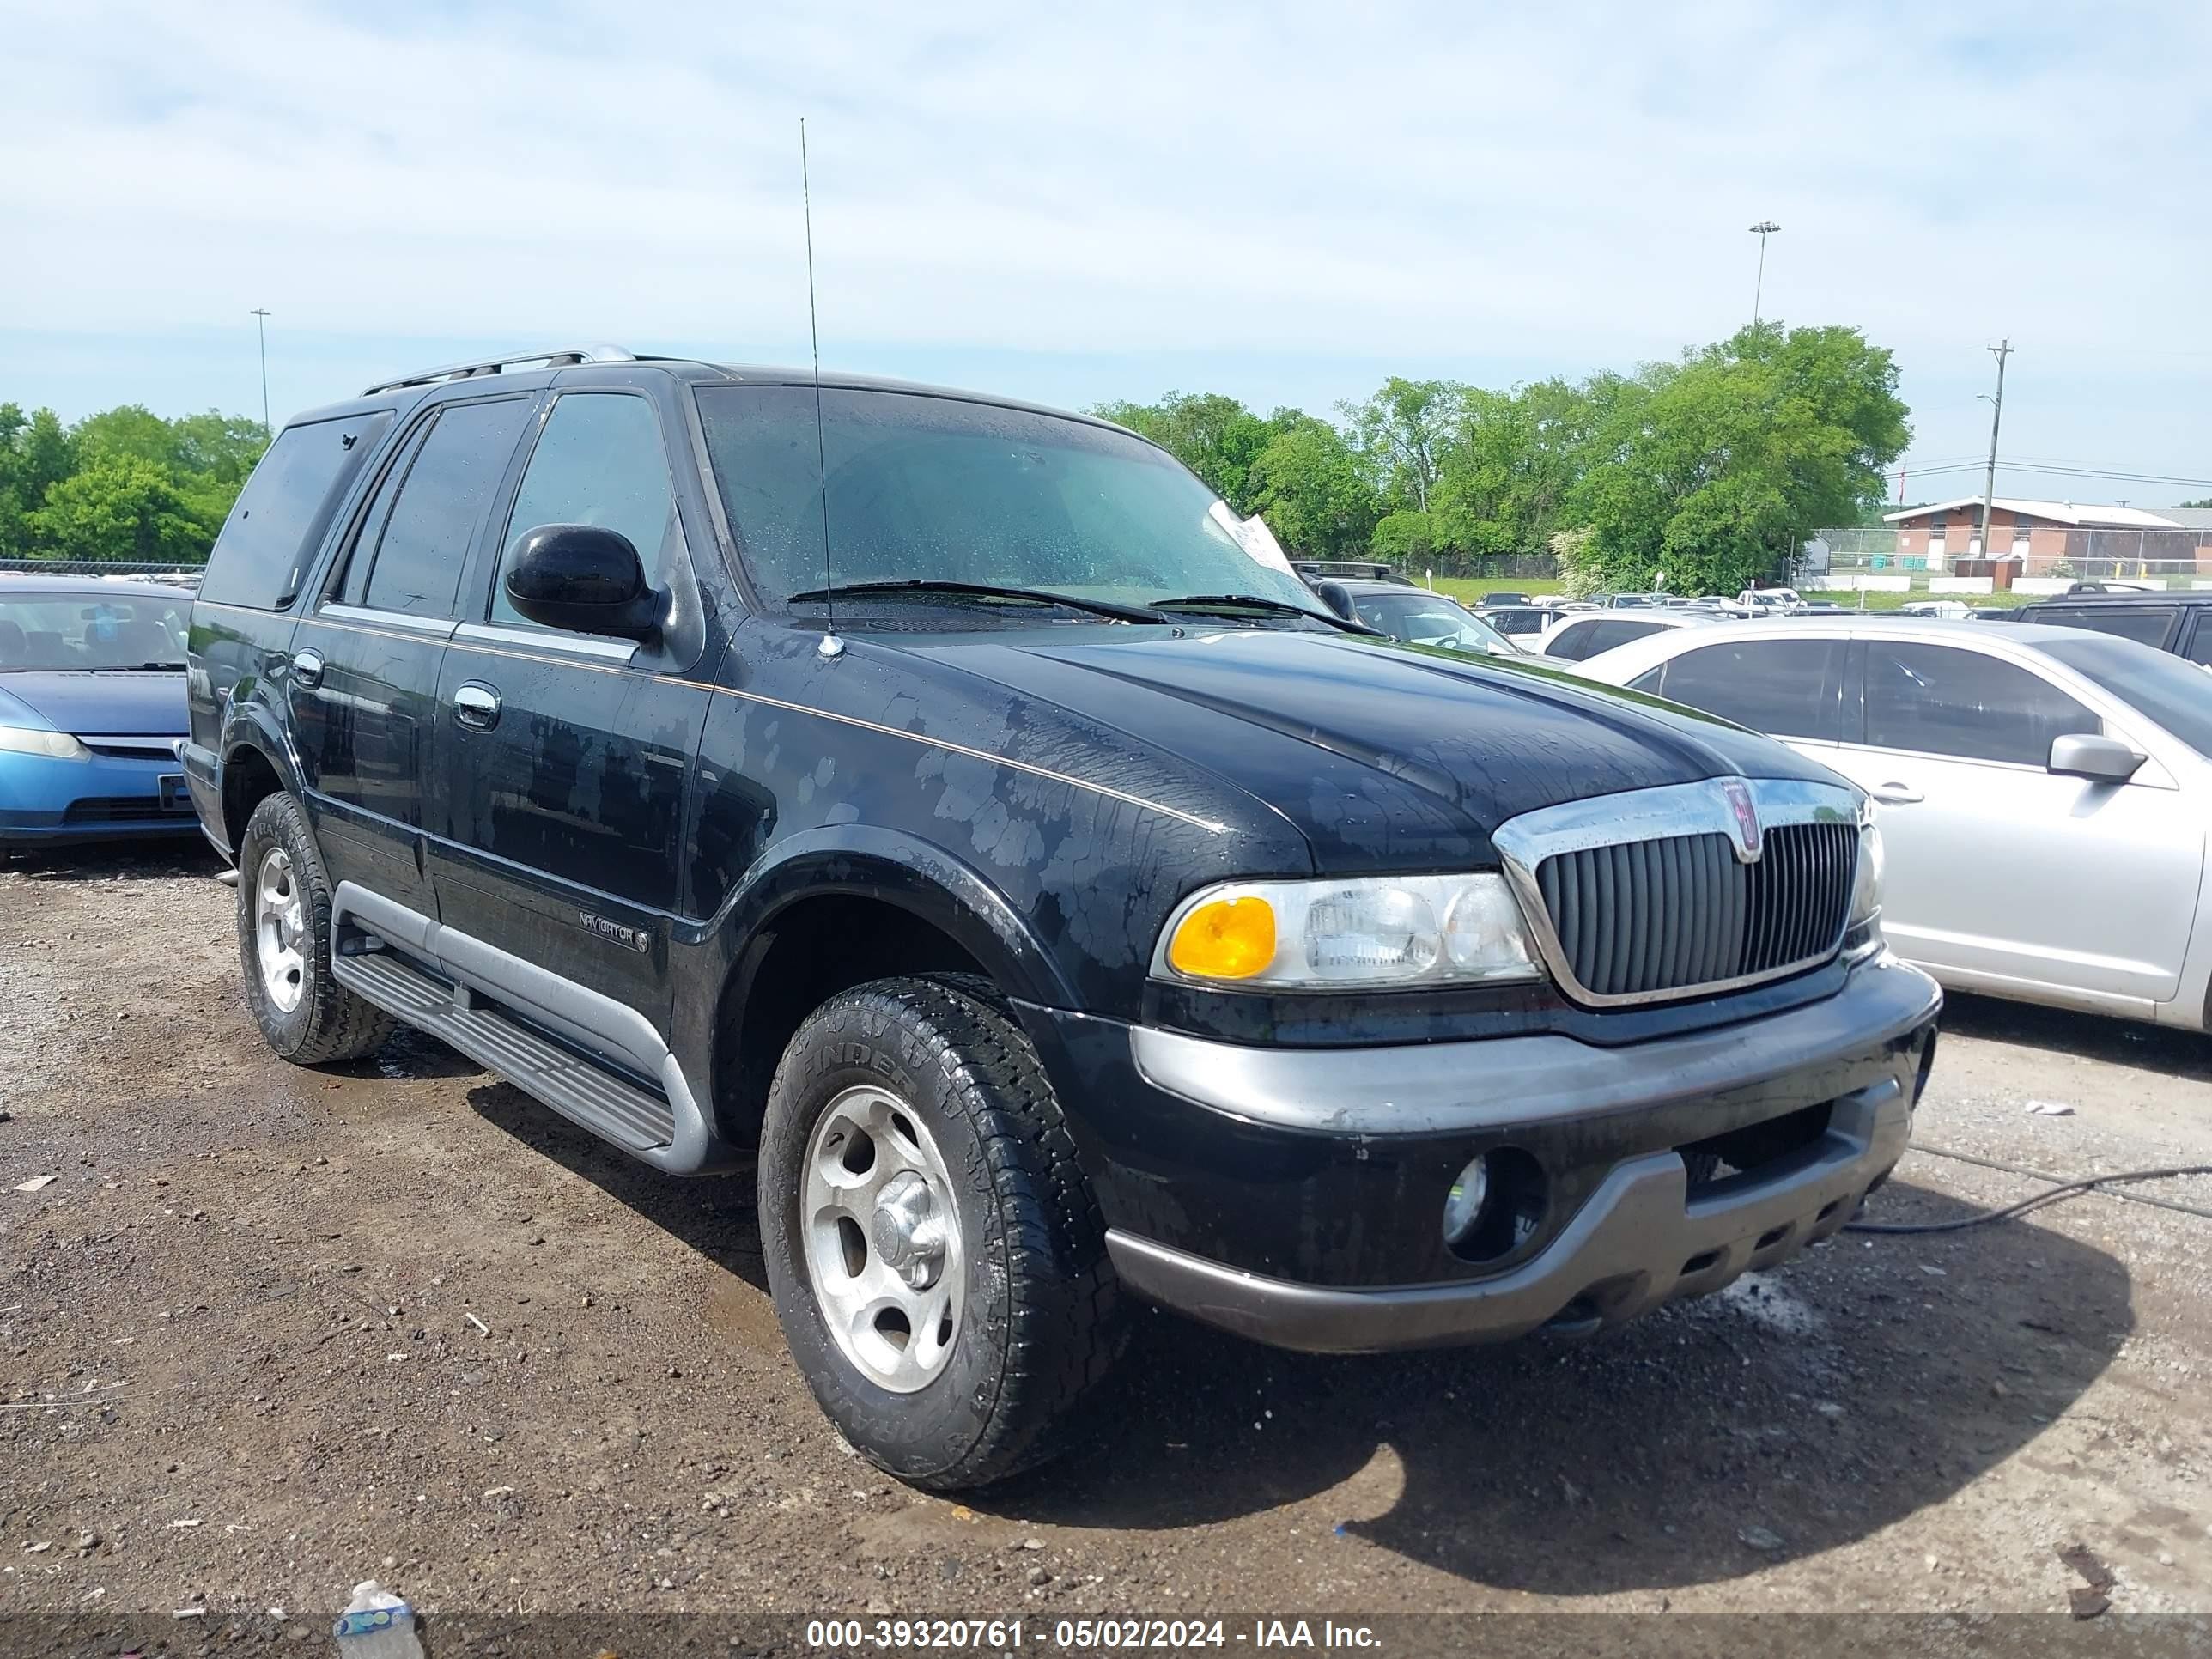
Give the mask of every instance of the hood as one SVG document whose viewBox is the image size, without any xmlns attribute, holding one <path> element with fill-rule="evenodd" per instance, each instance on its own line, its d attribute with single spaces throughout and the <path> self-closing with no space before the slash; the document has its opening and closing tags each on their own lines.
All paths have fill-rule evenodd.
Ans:
<svg viewBox="0 0 2212 1659">
<path fill-rule="evenodd" d="M 911 649 L 1126 732 L 1150 746 L 1180 756 L 1273 806 L 1304 830 L 1323 868 L 1336 871 L 1487 855 L 1489 832 L 1516 815 L 1567 801 L 1731 775 L 1836 782 L 1832 775 L 1780 744 L 1728 723 L 1530 662 L 1462 656 L 1354 636 L 1264 629 L 1194 629 L 1181 637 L 1155 629 L 1086 629 L 939 637 Z"/>
<path fill-rule="evenodd" d="M 109 672 L 26 671 L 0 672 L 0 709 L 12 699 L 58 731 L 81 736 L 109 735 L 182 736 L 186 733 L 185 672 L 179 671 Z"/>
</svg>

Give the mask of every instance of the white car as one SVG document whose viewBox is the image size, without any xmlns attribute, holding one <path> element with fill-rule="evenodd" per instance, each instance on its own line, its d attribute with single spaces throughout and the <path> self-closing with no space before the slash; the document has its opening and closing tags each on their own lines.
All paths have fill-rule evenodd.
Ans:
<svg viewBox="0 0 2212 1659">
<path fill-rule="evenodd" d="M 1875 799 L 1887 860 L 1882 924 L 1892 949 L 1948 988 L 2212 1030 L 2212 883 L 2205 868 L 2212 817 L 2212 687 L 2190 663 L 2130 641 L 2079 629 L 2026 623 L 2005 626 L 1841 615 L 1658 633 L 1580 663 L 1581 675 L 1662 696 L 1778 737 L 1859 785 Z"/>
<path fill-rule="evenodd" d="M 1736 603 L 1764 616 L 1778 616 L 1796 613 L 1805 609 L 1806 603 L 1795 589 L 1785 587 L 1743 590 L 1738 596 Z"/>
<path fill-rule="evenodd" d="M 1545 657 L 1577 663 L 1627 643 L 1671 630 L 1710 624 L 1717 620 L 1713 615 L 1696 610 L 1654 607 L 1589 611 L 1569 616 L 1545 631 L 1540 648 Z"/>
</svg>

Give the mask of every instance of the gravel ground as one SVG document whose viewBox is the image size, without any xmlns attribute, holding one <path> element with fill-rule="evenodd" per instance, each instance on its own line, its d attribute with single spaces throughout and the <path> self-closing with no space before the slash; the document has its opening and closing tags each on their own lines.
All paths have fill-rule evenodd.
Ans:
<svg viewBox="0 0 2212 1659">
<path fill-rule="evenodd" d="M 210 1620 L 281 1607 L 318 1627 L 356 1579 L 375 1575 L 448 1615 L 597 1608 L 666 1613 L 1363 1615 L 1417 1611 L 2063 1611 L 2084 1577 L 2057 1553 L 2079 1542 L 2111 1569 L 2117 1612 L 2212 1611 L 2212 1220 L 2092 1194 L 2015 1222 L 1928 1237 L 1839 1237 L 1782 1269 L 1594 1342 L 1361 1360 L 1282 1356 L 1149 1313 L 1087 1454 L 962 1504 L 906 1491 L 853 1455 L 818 1415 L 787 1358 L 763 1286 L 749 1179 L 675 1182 L 623 1158 L 435 1043 L 403 1038 L 372 1063 L 308 1073 L 270 1057 L 241 1007 L 229 892 L 198 853 L 77 857 L 0 874 L 0 1612 L 206 1608 Z M 1918 1128 L 1922 1144 L 2071 1173 L 2212 1159 L 2212 1040 L 1958 999 Z M 1947 1219 L 2038 1191 L 2033 1181 L 1916 1151 L 1867 1219 Z M 2212 1180 L 2141 1189 L 2212 1210 Z"/>
</svg>

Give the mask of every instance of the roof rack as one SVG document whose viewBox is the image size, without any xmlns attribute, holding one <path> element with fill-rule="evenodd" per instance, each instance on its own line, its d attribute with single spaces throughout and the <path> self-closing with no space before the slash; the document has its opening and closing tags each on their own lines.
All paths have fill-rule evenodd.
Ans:
<svg viewBox="0 0 2212 1659">
<path fill-rule="evenodd" d="M 524 367 L 550 368 L 639 361 L 635 354 L 621 347 L 601 344 L 580 347 L 563 347 L 520 351 L 497 357 L 431 368 L 366 387 L 361 395 L 368 396 L 457 380 L 490 375 Z"/>
</svg>

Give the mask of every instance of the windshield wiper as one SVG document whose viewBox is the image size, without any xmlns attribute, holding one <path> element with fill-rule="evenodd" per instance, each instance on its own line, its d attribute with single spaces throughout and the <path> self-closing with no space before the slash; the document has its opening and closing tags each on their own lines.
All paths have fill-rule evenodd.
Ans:
<svg viewBox="0 0 2212 1659">
<path fill-rule="evenodd" d="M 100 665 L 93 667 L 88 671 L 94 673 L 153 672 L 183 672 L 188 665 L 182 662 L 171 663 L 149 661 L 136 665 Z"/>
<path fill-rule="evenodd" d="M 1195 594 L 1152 602 L 1155 611 L 1170 612 L 1181 610 L 1252 609 L 1273 614 L 1297 616 L 1327 623 L 1342 631 L 1378 637 L 1388 637 L 1382 631 L 1363 623 L 1341 617 L 1328 611 L 1310 609 L 1285 601 L 1262 596 L 1234 593 Z"/>
<path fill-rule="evenodd" d="M 1139 606 L 1067 595 L 1049 590 L 954 580 L 911 579 L 838 585 L 835 587 L 808 590 L 787 595 L 787 602 L 819 602 L 848 595 L 876 597 L 906 594 L 926 598 L 944 595 L 1009 599 L 1071 608 L 1124 622 L 1158 624 L 1170 620 L 1156 611 Z"/>
</svg>

